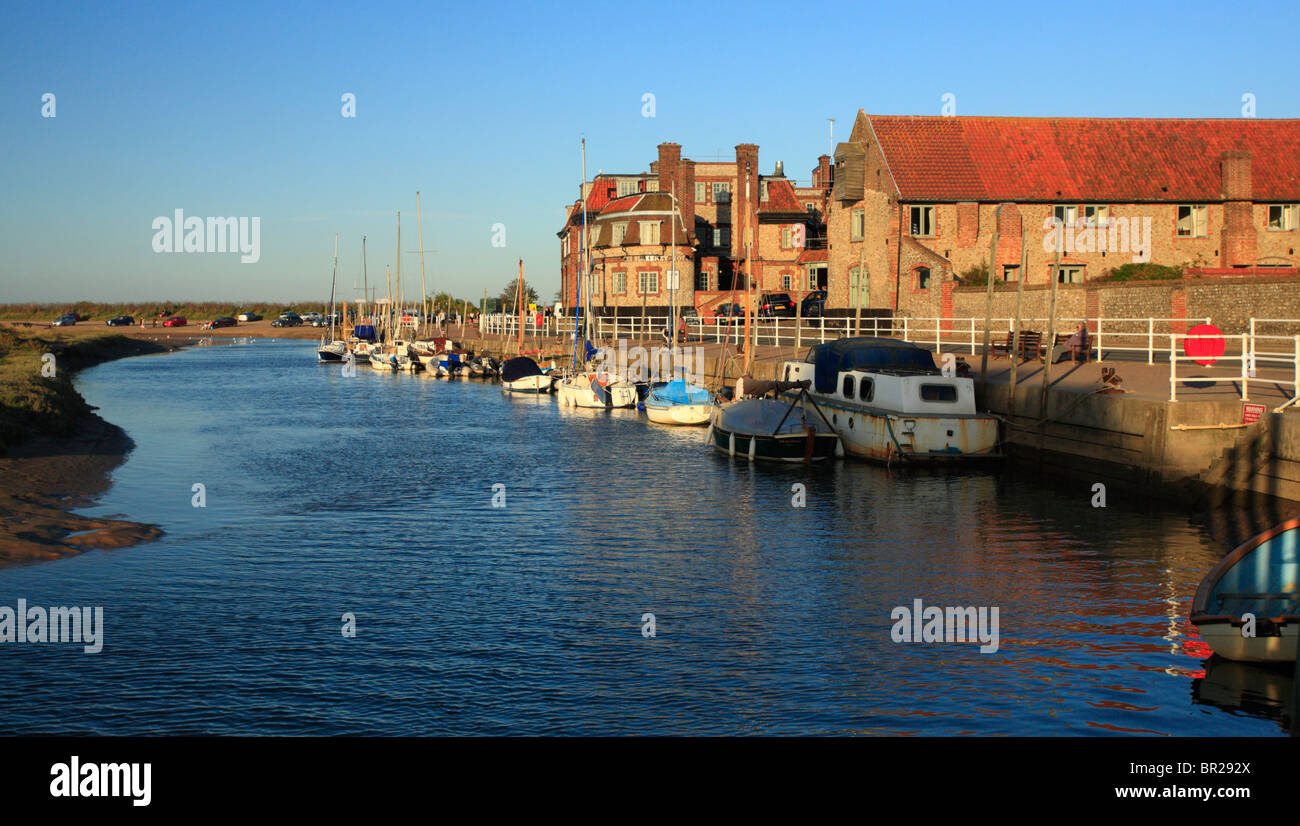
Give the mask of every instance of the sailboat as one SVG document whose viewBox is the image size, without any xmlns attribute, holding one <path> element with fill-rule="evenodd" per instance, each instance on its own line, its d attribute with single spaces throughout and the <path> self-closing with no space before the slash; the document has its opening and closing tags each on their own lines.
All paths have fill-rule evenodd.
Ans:
<svg viewBox="0 0 1300 826">
<path fill-rule="evenodd" d="M 573 363 L 555 385 L 558 400 L 562 406 L 590 408 L 617 408 L 634 407 L 639 399 L 635 385 L 620 378 L 611 376 L 603 369 L 592 369 L 586 360 L 590 353 L 589 335 L 591 312 L 590 288 L 591 280 L 587 277 L 585 290 L 583 276 L 590 260 L 587 233 L 585 137 L 582 142 L 582 228 L 580 240 L 580 262 L 578 278 L 578 312 L 582 324 L 575 323 Z"/>
<path fill-rule="evenodd" d="M 329 341 L 322 337 L 321 346 L 317 349 L 319 362 L 342 362 L 348 354 L 347 342 L 334 338 L 335 318 L 335 291 L 337 276 L 338 252 L 338 234 L 335 232 L 334 245 L 334 262 L 331 289 L 330 316 Z"/>
<path fill-rule="evenodd" d="M 687 382 L 685 378 L 676 378 L 664 385 L 650 389 L 643 403 L 647 417 L 650 421 L 661 424 L 678 425 L 703 425 L 709 423 L 714 404 L 713 394 L 707 389 Z"/>
</svg>

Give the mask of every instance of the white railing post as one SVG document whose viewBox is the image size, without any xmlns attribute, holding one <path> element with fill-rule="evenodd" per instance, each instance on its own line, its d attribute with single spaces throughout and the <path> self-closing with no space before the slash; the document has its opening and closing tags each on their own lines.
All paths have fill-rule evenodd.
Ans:
<svg viewBox="0 0 1300 826">
<path fill-rule="evenodd" d="M 1097 359 L 1099 363 L 1104 360 L 1103 351 L 1103 319 L 1100 317 L 1097 318 L 1097 348 L 1098 354 Z M 1085 318 L 1084 323 L 1086 328 L 1086 320 Z M 1087 356 L 1085 352 L 1085 360 Z"/>
<path fill-rule="evenodd" d="M 1300 335 L 1295 335 L 1293 341 L 1294 346 L 1293 353 L 1293 398 L 1300 397 Z"/>
<path fill-rule="evenodd" d="M 909 341 L 909 318 L 905 316 L 903 319 L 903 341 Z"/>
<path fill-rule="evenodd" d="M 936 319 L 935 330 L 935 335 L 936 353 L 941 355 L 942 351 L 941 334 L 942 324 L 941 320 Z"/>
<path fill-rule="evenodd" d="M 1176 401 L 1176 366 L 1177 360 L 1176 353 L 1175 334 L 1170 333 L 1170 348 L 1169 352 L 1170 368 L 1170 402 Z"/>
<path fill-rule="evenodd" d="M 825 319 L 824 315 L 819 319 L 820 323 L 820 343 L 825 343 Z"/>
<path fill-rule="evenodd" d="M 1153 366 L 1154 352 L 1154 319 L 1150 317 L 1148 319 L 1148 364 Z"/>
<path fill-rule="evenodd" d="M 1240 354 L 1241 363 L 1242 401 L 1248 401 L 1248 384 L 1249 378 L 1247 369 L 1248 347 L 1249 347 L 1248 334 L 1243 333 L 1241 336 L 1241 356 Z"/>
<path fill-rule="evenodd" d="M 969 318 L 970 346 L 970 352 L 972 356 L 976 353 L 976 340 L 975 319 L 973 316 Z"/>
</svg>

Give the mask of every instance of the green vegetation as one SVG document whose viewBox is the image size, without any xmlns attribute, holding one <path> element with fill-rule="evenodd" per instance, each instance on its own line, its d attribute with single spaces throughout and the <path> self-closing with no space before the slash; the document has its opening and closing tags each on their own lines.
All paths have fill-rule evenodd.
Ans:
<svg viewBox="0 0 1300 826">
<path fill-rule="evenodd" d="M 70 376 L 76 367 L 113 357 L 128 345 L 128 339 L 120 335 L 106 335 L 72 341 L 51 340 L 33 336 L 22 336 L 9 329 L 0 328 L 0 452 L 36 434 L 70 435 L 78 419 L 91 409 L 73 386 Z M 42 355 L 51 352 L 55 357 L 55 377 L 42 377 Z"/>
<path fill-rule="evenodd" d="M 981 263 L 965 270 L 958 277 L 958 282 L 963 286 L 986 286 L 988 279 L 988 267 L 987 263 Z"/>
<path fill-rule="evenodd" d="M 1129 263 L 1105 271 L 1093 281 L 1102 282 L 1113 282 L 1180 279 L 1185 276 L 1187 264 L 1172 266 L 1158 264 L 1150 262 L 1142 263 Z"/>
</svg>

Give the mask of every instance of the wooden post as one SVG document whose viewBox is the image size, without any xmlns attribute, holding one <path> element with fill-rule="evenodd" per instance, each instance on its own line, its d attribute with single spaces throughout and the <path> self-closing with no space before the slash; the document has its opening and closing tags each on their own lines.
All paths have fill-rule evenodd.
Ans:
<svg viewBox="0 0 1300 826">
<path fill-rule="evenodd" d="M 1047 415 L 1047 408 L 1052 362 L 1052 353 L 1055 337 L 1055 312 L 1058 288 L 1061 248 L 1064 242 L 1058 239 L 1054 256 L 1054 262 L 1051 274 L 1051 279 L 1048 321 L 1047 354 L 1045 361 L 1041 389 L 1040 416 L 1044 421 L 1044 428 Z"/>
<path fill-rule="evenodd" d="M 997 221 L 1005 204 L 999 204 L 995 211 L 994 222 L 994 229 L 991 241 L 986 292 L 985 315 L 985 326 L 983 348 L 981 363 L 981 382 L 987 386 L 988 379 L 987 372 L 988 359 L 991 346 L 991 318 L 993 295 L 993 283 L 996 266 L 996 254 L 999 237 Z"/>
<path fill-rule="evenodd" d="M 1012 359 L 1007 406 L 1007 417 L 1013 416 L 1015 407 L 1015 395 L 1019 358 L 1021 327 L 1021 318 L 1024 284 L 1028 271 L 1028 230 L 1022 230 L 1022 253 L 1015 309 L 1014 330 L 1012 341 Z"/>
</svg>

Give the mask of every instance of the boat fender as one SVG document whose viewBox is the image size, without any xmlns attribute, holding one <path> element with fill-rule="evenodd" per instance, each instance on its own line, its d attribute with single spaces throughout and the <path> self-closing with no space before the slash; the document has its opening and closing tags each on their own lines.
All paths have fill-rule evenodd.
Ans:
<svg viewBox="0 0 1300 826">
<path fill-rule="evenodd" d="M 748 452 L 748 458 L 750 462 L 754 462 L 756 455 L 756 445 L 757 437 L 751 434 Z"/>
<path fill-rule="evenodd" d="M 729 435 L 729 455 L 733 457 L 735 456 L 735 436 L 734 432 Z"/>
</svg>

